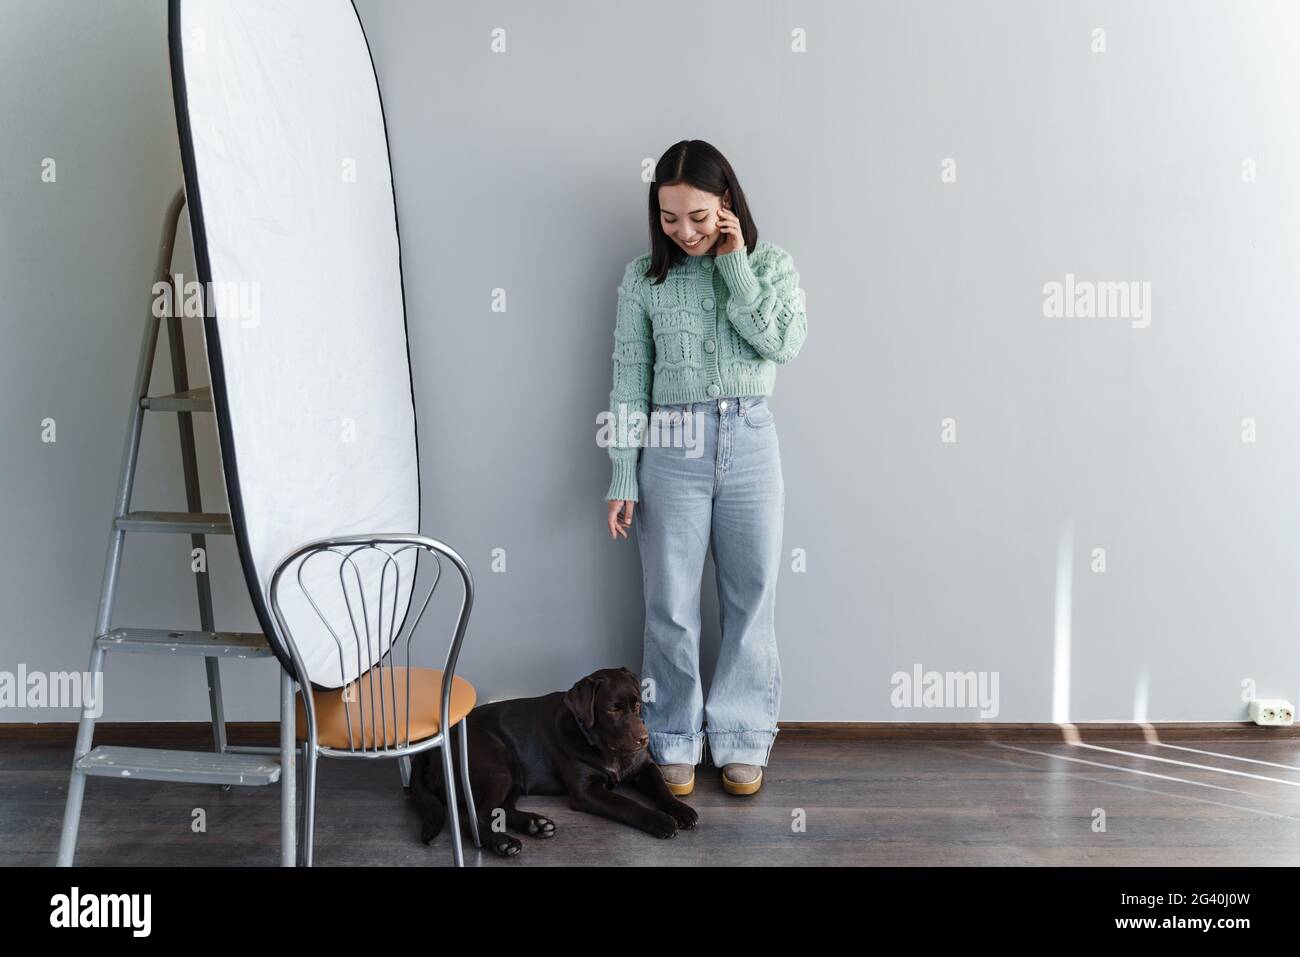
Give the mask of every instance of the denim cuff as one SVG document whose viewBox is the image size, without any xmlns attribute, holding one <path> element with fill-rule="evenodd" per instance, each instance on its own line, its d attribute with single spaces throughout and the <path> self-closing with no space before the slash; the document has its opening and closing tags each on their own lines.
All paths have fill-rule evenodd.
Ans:
<svg viewBox="0 0 1300 957">
<path fill-rule="evenodd" d="M 778 730 L 762 730 L 719 732 L 707 731 L 708 745 L 712 763 L 720 768 L 727 764 L 738 763 L 766 767 Z"/>
<path fill-rule="evenodd" d="M 682 734 L 651 731 L 649 747 L 652 759 L 658 764 L 682 764 L 699 765 L 702 759 L 704 744 L 704 732 L 693 734 Z"/>
</svg>

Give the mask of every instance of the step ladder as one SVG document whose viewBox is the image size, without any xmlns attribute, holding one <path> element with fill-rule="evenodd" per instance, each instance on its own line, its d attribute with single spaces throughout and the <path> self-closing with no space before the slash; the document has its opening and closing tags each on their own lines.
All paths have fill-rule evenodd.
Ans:
<svg viewBox="0 0 1300 957">
<path fill-rule="evenodd" d="M 127 532 L 190 535 L 192 549 L 206 549 L 206 536 L 234 533 L 230 515 L 202 512 L 192 414 L 213 412 L 210 387 L 190 388 L 181 318 L 175 315 L 166 316 L 174 393 L 162 396 L 148 395 L 162 319 L 155 315 L 151 304 L 139 358 L 89 666 L 91 676 L 102 673 L 107 652 L 201 657 L 205 663 L 213 733 L 213 751 L 199 752 L 131 747 L 93 746 L 95 701 L 83 702 L 57 859 L 58 866 L 72 865 L 86 781 L 88 776 L 234 786 L 281 785 L 281 864 L 294 866 L 296 849 L 295 755 L 295 683 L 281 667 L 279 748 L 231 746 L 226 740 L 219 667 L 221 658 L 274 658 L 266 637 L 259 633 L 219 632 L 214 627 L 210 583 L 206 569 L 195 574 L 199 609 L 199 630 L 112 627 L 112 620 L 125 540 Z M 132 511 L 131 502 L 145 412 L 177 413 L 187 507 L 187 512 Z M 182 301 L 170 268 L 179 218 L 186 201 L 183 189 L 173 197 L 165 216 L 153 283 L 171 283 L 173 304 Z M 100 686 L 92 678 L 90 694 Z"/>
</svg>

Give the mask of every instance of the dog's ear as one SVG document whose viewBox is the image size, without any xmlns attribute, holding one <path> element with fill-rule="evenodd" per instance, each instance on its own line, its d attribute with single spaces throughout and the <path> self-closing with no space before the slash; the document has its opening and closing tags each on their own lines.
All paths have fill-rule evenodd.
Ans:
<svg viewBox="0 0 1300 957">
<path fill-rule="evenodd" d="M 605 680 L 603 676 L 587 676 L 575 684 L 565 695 L 565 703 L 581 724 L 588 729 L 592 728 L 595 723 L 594 713 L 597 688 Z"/>
<path fill-rule="evenodd" d="M 628 679 L 636 689 L 638 698 L 642 699 L 644 695 L 644 690 L 641 679 L 636 673 L 625 667 L 619 669 L 620 671 L 627 675 Z"/>
</svg>

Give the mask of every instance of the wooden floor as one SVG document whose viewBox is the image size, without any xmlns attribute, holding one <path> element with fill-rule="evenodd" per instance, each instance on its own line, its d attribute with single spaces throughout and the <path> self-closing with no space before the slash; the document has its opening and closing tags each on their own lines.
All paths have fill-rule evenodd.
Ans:
<svg viewBox="0 0 1300 957">
<path fill-rule="evenodd" d="M 1300 859 L 1300 740 L 1178 740 L 1176 744 L 1147 744 L 1138 736 L 1083 745 L 1027 740 L 824 740 L 783 733 L 774 747 L 763 790 L 747 799 L 726 795 L 713 768 L 700 768 L 691 802 L 700 812 L 700 827 L 666 841 L 572 810 L 559 797 L 528 798 L 519 805 L 554 818 L 559 833 L 549 842 L 525 838 L 521 855 L 505 861 L 465 843 L 467 864 L 489 866 L 613 864 L 642 865 L 1297 865 Z M 213 787 L 89 778 L 76 861 L 81 865 L 277 865 L 279 787 L 219 791 Z M 446 831 L 431 848 L 418 843 L 418 819 L 402 791 L 395 762 L 322 761 L 318 802 L 317 865 L 450 865 L 451 853 Z M 70 747 L 49 742 L 0 740 L 0 866 L 53 864 L 67 787 Z M 206 834 L 192 831 L 193 811 L 206 811 Z M 1105 833 L 1093 831 L 1098 810 L 1105 812 Z M 806 831 L 793 830 L 797 816 L 806 821 Z"/>
</svg>

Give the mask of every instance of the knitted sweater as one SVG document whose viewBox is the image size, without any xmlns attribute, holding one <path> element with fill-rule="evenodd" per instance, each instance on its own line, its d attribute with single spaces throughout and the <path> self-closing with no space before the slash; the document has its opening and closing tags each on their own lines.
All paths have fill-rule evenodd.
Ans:
<svg viewBox="0 0 1300 957">
<path fill-rule="evenodd" d="M 610 406 L 615 435 L 609 447 L 613 475 L 606 500 L 638 500 L 637 464 L 644 437 L 644 422 L 638 429 L 635 413 L 649 417 L 649 404 L 676 404 L 736 396 L 771 395 L 777 366 L 794 359 L 806 338 L 806 315 L 797 271 L 788 252 L 760 238 L 751 254 L 745 247 L 724 255 L 690 256 L 672 266 L 663 284 L 655 284 L 644 275 L 652 258 L 648 253 L 628 263 L 618 290 Z"/>
</svg>

